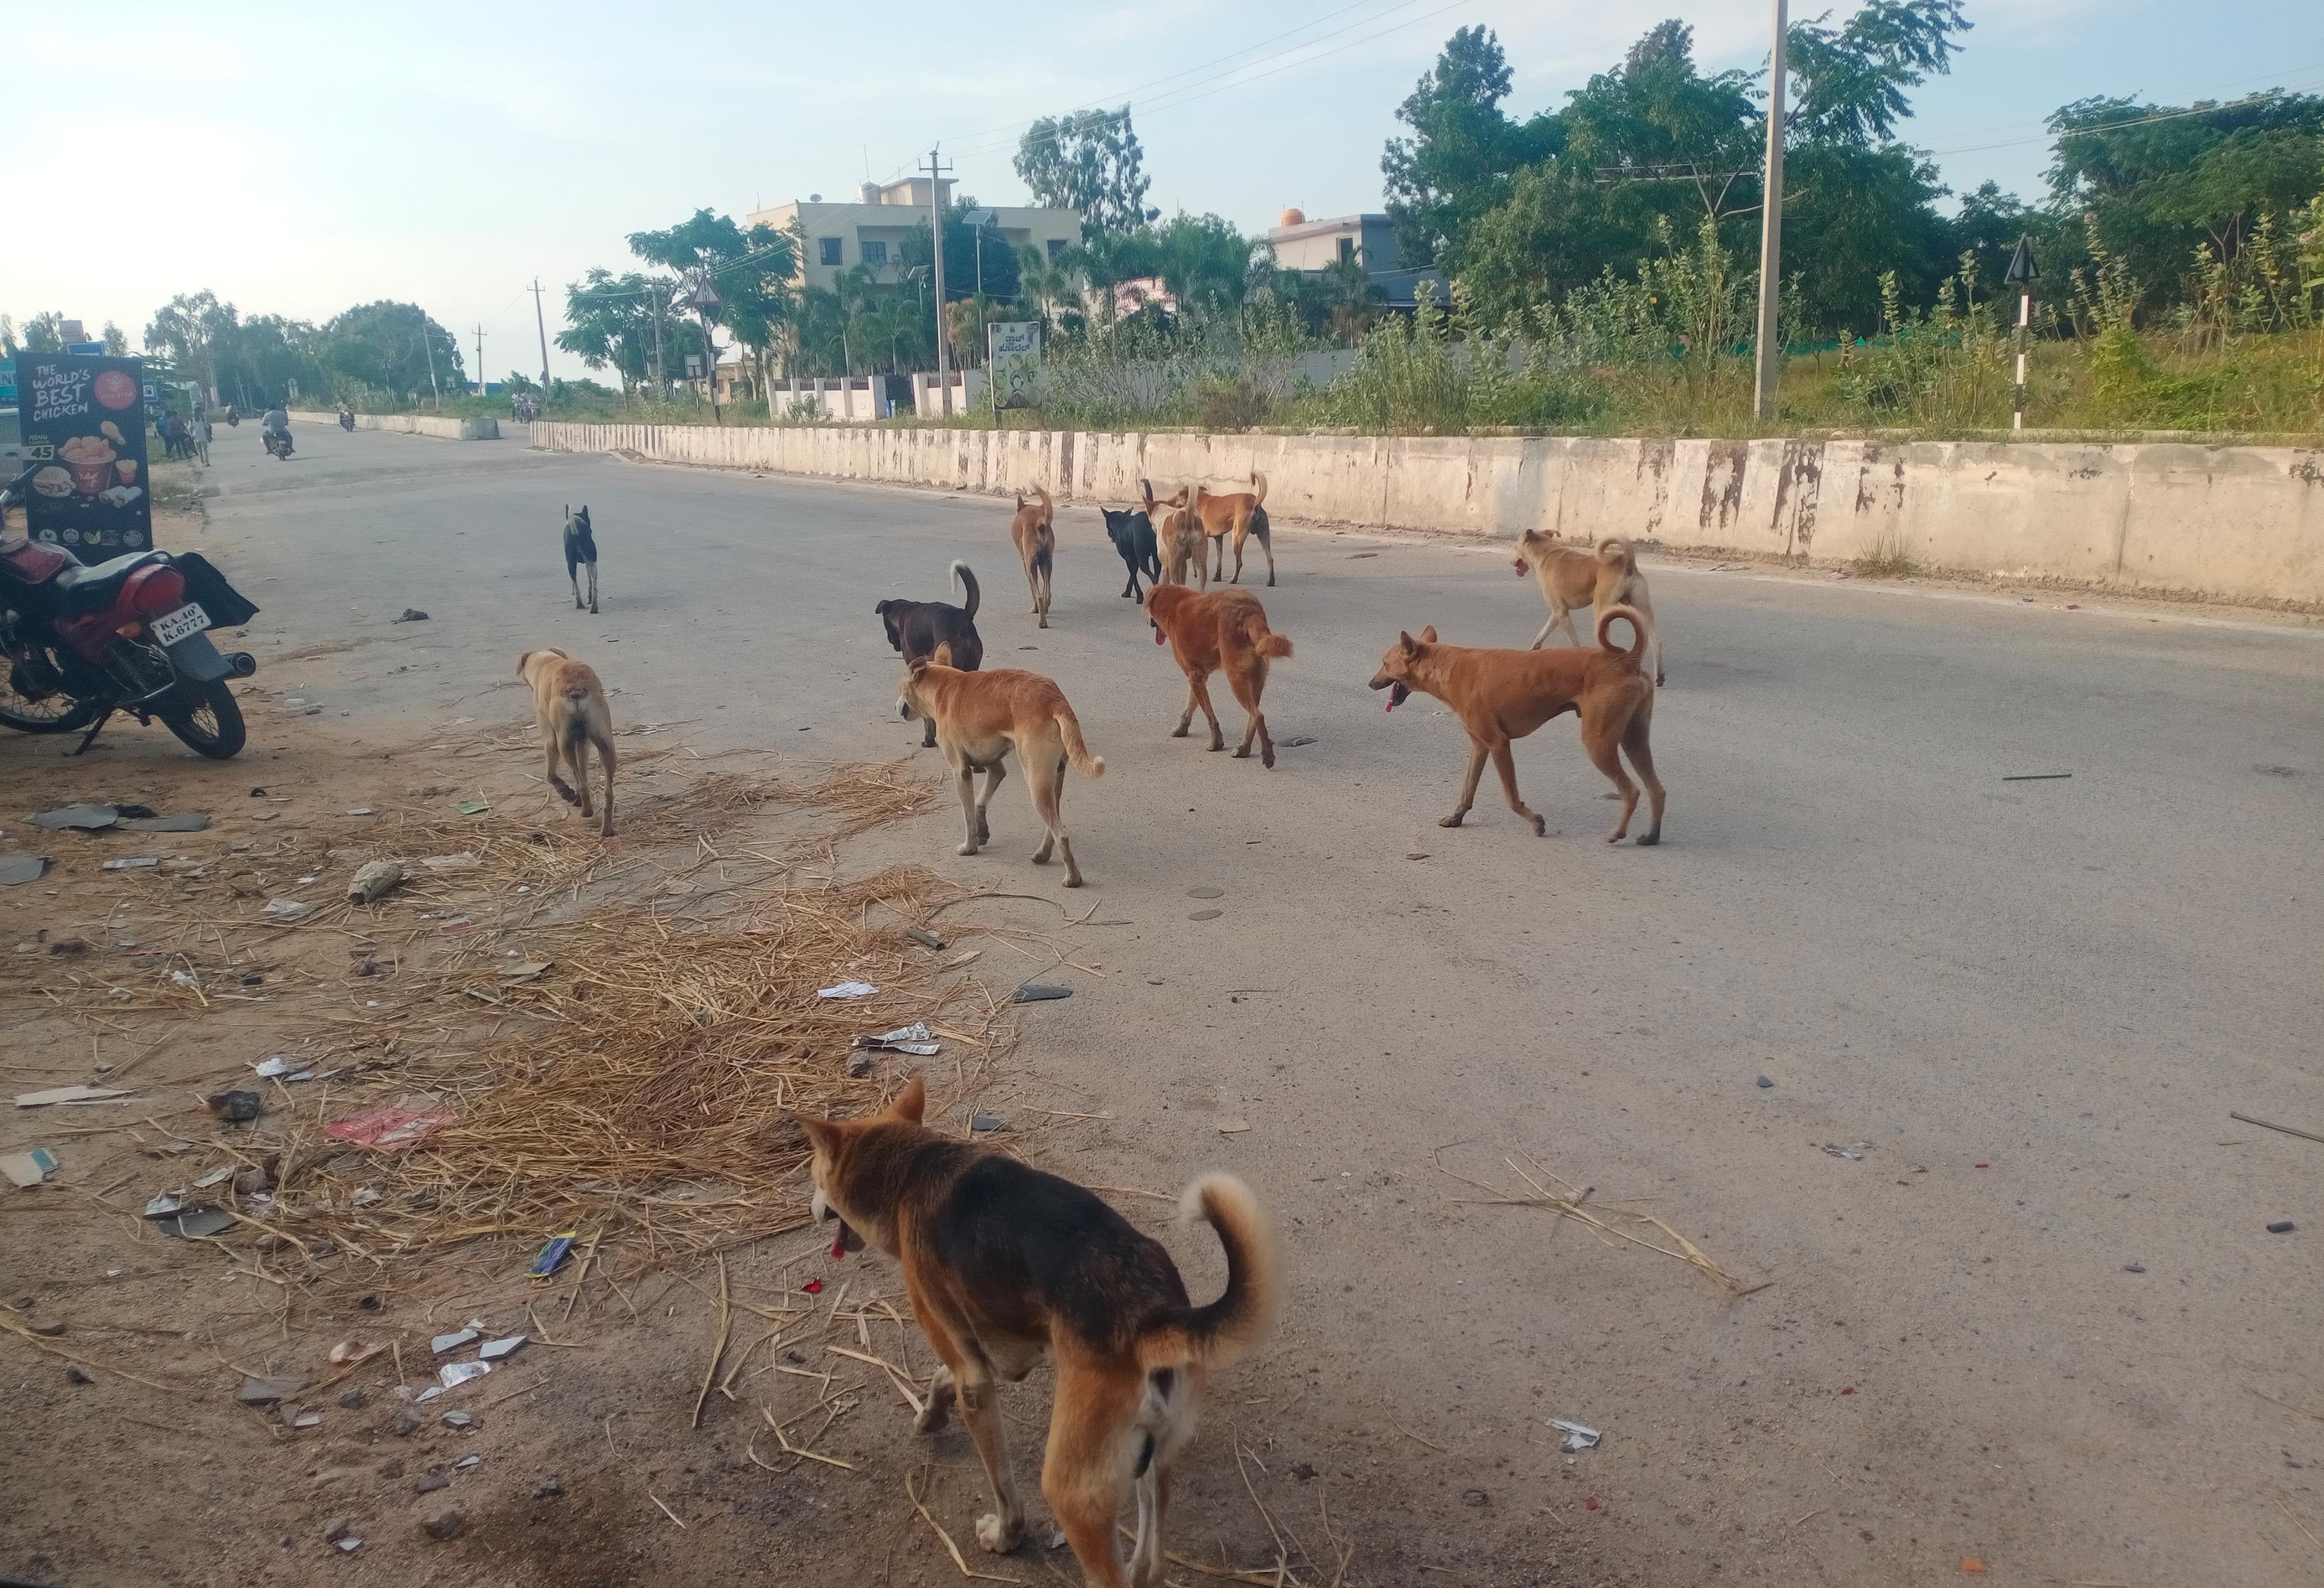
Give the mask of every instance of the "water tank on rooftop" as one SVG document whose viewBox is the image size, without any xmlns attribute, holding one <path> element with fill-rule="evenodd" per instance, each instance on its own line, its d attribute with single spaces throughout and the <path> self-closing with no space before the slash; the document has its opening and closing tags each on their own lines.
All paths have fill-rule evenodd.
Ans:
<svg viewBox="0 0 2324 1588">
<path fill-rule="evenodd" d="M 1282 212 L 1279 222 L 1281 227 L 1287 228 L 1304 224 L 1306 218 L 1303 211 L 1296 207 L 1286 208 Z"/>
</svg>

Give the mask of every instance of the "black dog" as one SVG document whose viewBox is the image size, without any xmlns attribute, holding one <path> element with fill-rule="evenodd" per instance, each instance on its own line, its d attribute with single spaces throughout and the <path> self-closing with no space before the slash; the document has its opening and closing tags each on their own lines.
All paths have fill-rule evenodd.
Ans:
<svg viewBox="0 0 2324 1588">
<path fill-rule="evenodd" d="M 932 658 L 938 645 L 949 645 L 953 667 L 966 671 L 980 670 L 984 649 L 973 620 L 980 605 L 980 588 L 974 575 L 964 562 L 954 559 L 949 569 L 965 589 L 965 607 L 899 599 L 882 600 L 874 609 L 882 621 L 890 644 L 908 662 Z M 924 719 L 924 747 L 933 747 L 936 740 L 933 717 Z"/>
<path fill-rule="evenodd" d="M 572 582 L 576 611 L 584 606 L 577 574 L 580 567 L 586 566 L 589 574 L 586 608 L 593 614 L 598 614 L 597 562 L 598 557 L 590 519 L 590 509 L 585 504 L 576 514 L 567 503 L 563 533 L 563 549 L 569 578 Z"/>
<path fill-rule="evenodd" d="M 1101 508 L 1109 536 L 1129 571 L 1129 582 L 1121 596 L 1143 604 L 1143 595 L 1138 581 L 1141 573 L 1151 582 L 1160 582 L 1161 569 L 1157 538 L 1148 514 L 1141 510 L 1117 511 Z M 1150 487 L 1141 481 L 1141 488 L 1150 493 Z"/>
</svg>

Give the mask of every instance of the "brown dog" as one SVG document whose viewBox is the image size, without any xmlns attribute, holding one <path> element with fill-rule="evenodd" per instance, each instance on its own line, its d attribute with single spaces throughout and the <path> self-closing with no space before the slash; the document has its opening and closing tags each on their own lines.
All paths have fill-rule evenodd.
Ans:
<svg viewBox="0 0 2324 1588">
<path fill-rule="evenodd" d="M 1593 552 L 1558 545 L 1555 533 L 1527 529 L 1518 537 L 1515 564 L 1517 574 L 1534 573 L 1550 610 L 1550 617 L 1533 641 L 1532 649 L 1539 649 L 1562 623 L 1572 645 L 1582 644 L 1571 614 L 1573 608 L 1589 605 L 1599 611 L 1618 604 L 1635 608 L 1643 617 L 1653 651 L 1655 683 L 1665 683 L 1662 644 L 1658 626 L 1651 607 L 1645 577 L 1637 567 L 1634 550 L 1626 540 L 1610 537 L 1598 540 Z"/>
<path fill-rule="evenodd" d="M 1614 782 L 1623 803 L 1609 843 L 1624 837 L 1637 803 L 1638 789 L 1622 767 L 1618 750 L 1627 752 L 1650 799 L 1651 829 L 1636 840 L 1641 846 L 1658 844 L 1666 795 L 1654 771 L 1649 735 L 1655 689 L 1640 671 L 1648 628 L 1636 612 L 1617 604 L 1598 610 L 1595 647 L 1524 651 L 1440 645 L 1433 625 L 1416 641 L 1406 632 L 1389 648 L 1370 688 L 1390 690 L 1390 712 L 1416 689 L 1450 705 L 1471 735 L 1471 751 L 1458 808 L 1438 825 L 1457 827 L 1471 808 L 1484 762 L 1491 756 L 1511 809 L 1532 824 L 1537 836 L 1545 833 L 1545 820 L 1524 804 L 1517 789 L 1510 744 L 1567 710 L 1579 713 L 1582 744 L 1594 765 Z M 1618 617 L 1631 623 L 1636 642 L 1625 652 L 1608 642 L 1609 625 Z"/>
<path fill-rule="evenodd" d="M 1038 627 L 1048 628 L 1047 614 L 1051 606 L 1055 537 L 1052 503 L 1045 488 L 1036 486 L 1037 500 L 1029 503 L 1020 494 L 1016 498 L 1017 509 L 1011 526 L 1011 535 L 1028 579 L 1033 612 L 1039 617 Z"/>
<path fill-rule="evenodd" d="M 1224 577 L 1225 539 L 1231 535 L 1236 566 L 1231 582 L 1239 583 L 1246 539 L 1256 539 L 1268 558 L 1269 587 L 1276 584 L 1269 524 L 1263 504 L 1267 490 L 1266 475 L 1254 470 L 1250 476 L 1252 492 L 1224 494 L 1213 494 L 1197 485 L 1193 495 L 1193 510 L 1204 532 L 1217 547 L 1219 566 L 1213 577 Z"/>
<path fill-rule="evenodd" d="M 940 1430 L 956 1400 L 993 1489 L 996 1510 L 975 1524 L 978 1544 L 997 1554 L 1016 1548 L 1026 1529 L 998 1404 L 998 1380 L 1020 1381 L 1047 1352 L 1056 1358 L 1056 1389 L 1040 1486 L 1092 1585 L 1107 1588 L 1158 1583 L 1165 1570 L 1162 1532 L 1175 1463 L 1192 1435 L 1207 1377 L 1253 1351 L 1268 1334 L 1282 1292 L 1281 1267 L 1268 1220 L 1246 1186 L 1224 1173 L 1201 1177 L 1184 1191 L 1182 1214 L 1211 1223 L 1226 1252 L 1228 1281 L 1217 1301 L 1195 1307 L 1168 1252 L 1084 1187 L 924 1127 L 925 1085 L 916 1077 L 889 1106 L 866 1119 L 844 1122 L 798 1117 L 811 1143 L 814 1216 L 842 1220 L 841 1245 L 859 1239 L 898 1260 L 913 1314 L 941 1361 L 918 1431 Z M 1114 1542 L 1116 1518 L 1134 1493 L 1139 1519 L 1127 1576 Z"/>
<path fill-rule="evenodd" d="M 605 792 L 599 830 L 604 836 L 613 834 L 613 779 L 616 761 L 608 702 L 600 679 L 592 668 L 568 658 L 563 651 L 547 647 L 521 654 L 517 672 L 531 688 L 535 717 L 547 757 L 548 781 L 567 802 L 577 805 L 584 817 L 594 816 L 586 763 L 587 747 L 596 747 L 604 775 Z M 559 772 L 569 760 L 574 783 L 568 786 Z"/>
<path fill-rule="evenodd" d="M 1032 861 L 1047 864 L 1054 845 L 1063 855 L 1068 889 L 1080 887 L 1084 881 L 1060 817 L 1063 776 L 1067 762 L 1090 778 L 1103 774 L 1104 761 L 1089 753 L 1074 711 L 1054 680 L 1019 669 L 967 672 L 932 660 L 911 661 L 898 705 L 905 720 L 926 716 L 936 723 L 937 744 L 955 774 L 967 834 L 957 854 L 973 856 L 990 838 L 987 814 L 991 799 L 1005 774 L 1004 757 L 1015 748 L 1047 835 Z M 981 798 L 973 795 L 973 776 L 981 769 L 987 777 Z"/>
<path fill-rule="evenodd" d="M 1254 735 L 1259 741 L 1263 766 L 1275 765 L 1275 751 L 1260 706 L 1269 658 L 1289 659 L 1294 650 L 1289 639 L 1271 632 L 1263 607 L 1253 595 L 1235 589 L 1201 595 L 1183 586 L 1157 586 L 1148 597 L 1148 614 L 1157 646 L 1167 640 L 1190 687 L 1186 706 L 1173 737 L 1186 737 L 1197 706 L 1210 725 L 1212 752 L 1222 749 L 1222 734 L 1205 686 L 1210 672 L 1223 669 L 1235 698 L 1248 713 L 1246 734 L 1234 757 L 1248 759 Z"/>
<path fill-rule="evenodd" d="M 1188 585 L 1190 570 L 1204 591 L 1211 580 L 1205 542 L 1196 520 L 1186 505 L 1194 488 L 1183 485 L 1173 495 L 1157 500 L 1148 483 L 1141 478 L 1140 484 L 1149 521 L 1155 525 L 1158 558 L 1164 575 L 1156 584 Z"/>
</svg>

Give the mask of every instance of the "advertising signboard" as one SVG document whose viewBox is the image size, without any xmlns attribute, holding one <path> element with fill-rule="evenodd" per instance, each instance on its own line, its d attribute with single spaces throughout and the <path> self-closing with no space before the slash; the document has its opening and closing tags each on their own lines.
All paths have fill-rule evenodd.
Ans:
<svg viewBox="0 0 2324 1588">
<path fill-rule="evenodd" d="M 996 409 L 1033 406 L 1039 367 L 1040 322 L 1009 322 L 989 324 L 989 379 L 992 402 Z"/>
<path fill-rule="evenodd" d="M 17 361 L 24 460 L 34 467 L 25 495 L 28 532 L 32 540 L 69 546 L 92 561 L 152 545 L 145 421 L 142 411 L 143 360 L 135 358 L 23 353 Z"/>
</svg>

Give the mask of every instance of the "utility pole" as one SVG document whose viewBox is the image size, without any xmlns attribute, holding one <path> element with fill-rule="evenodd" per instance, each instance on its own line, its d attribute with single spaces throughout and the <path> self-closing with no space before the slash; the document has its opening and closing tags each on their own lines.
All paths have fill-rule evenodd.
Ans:
<svg viewBox="0 0 2324 1588">
<path fill-rule="evenodd" d="M 1775 417 L 1780 355 L 1778 314 L 1781 272 L 1781 234 L 1784 117 L 1786 0 L 1774 0 L 1774 28 L 1768 102 L 1768 122 L 1763 200 L 1763 216 L 1754 412 L 1759 420 Z"/>
<path fill-rule="evenodd" d="M 545 316 L 542 305 L 542 289 L 537 277 L 531 291 L 536 299 L 537 328 L 540 333 L 541 359 L 541 383 L 544 398 L 547 394 L 550 380 L 548 348 L 545 329 Z"/>
<path fill-rule="evenodd" d="M 663 300 L 664 293 L 660 283 L 651 283 L 654 320 L 654 338 L 653 359 L 657 401 L 667 399 L 668 394 L 662 337 Z"/>
<path fill-rule="evenodd" d="M 2027 348 L 2030 331 L 2030 309 L 2033 283 L 2039 274 L 2029 235 L 2022 234 L 2005 277 L 2006 282 L 2018 284 L 2021 295 L 2020 310 L 2016 327 L 2015 372 L 2013 430 L 2023 430 L 2026 402 Z"/>
<path fill-rule="evenodd" d="M 429 323 L 423 309 L 420 336 L 429 367 L 435 407 L 440 411 L 440 386 L 432 358 L 432 340 Z"/>
<path fill-rule="evenodd" d="M 940 162 L 938 148 L 932 148 L 927 168 L 931 182 L 930 209 L 932 231 L 936 358 L 941 405 L 944 411 L 950 411 L 951 401 L 948 351 L 946 346 L 942 203 L 942 178 L 948 169 Z"/>
<path fill-rule="evenodd" d="M 483 350 L 484 334 L 480 321 L 475 328 L 476 365 L 476 394 L 480 397 L 484 394 L 485 376 Z"/>
</svg>

